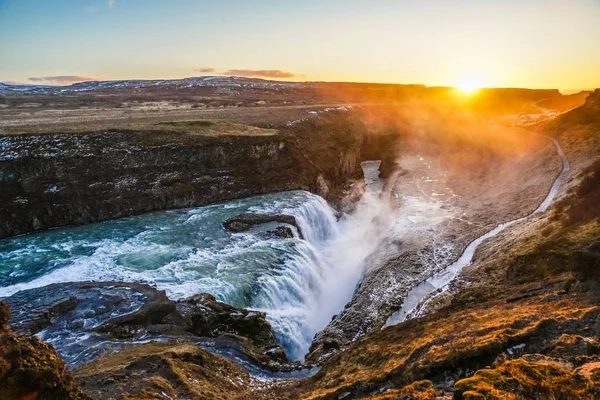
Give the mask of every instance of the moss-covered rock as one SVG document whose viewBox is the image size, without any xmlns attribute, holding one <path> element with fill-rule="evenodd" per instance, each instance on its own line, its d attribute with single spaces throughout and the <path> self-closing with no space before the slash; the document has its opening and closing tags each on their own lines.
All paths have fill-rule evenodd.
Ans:
<svg viewBox="0 0 600 400">
<path fill-rule="evenodd" d="M 251 391 L 253 381 L 246 371 L 234 362 L 212 354 L 195 345 L 151 342 L 107 356 L 76 371 L 76 375 L 82 387 L 95 399 L 156 399 L 161 398 L 222 400 L 244 398 L 253 398 Z"/>
<path fill-rule="evenodd" d="M 0 302 L 0 399 L 7 400 L 34 399 L 39 400 L 81 400 L 88 399 L 87 395 L 83 393 L 52 346 L 42 342 L 36 337 L 17 335 L 10 330 L 7 324 L 10 314 L 9 309 L 5 302 Z"/>
<path fill-rule="evenodd" d="M 573 399 L 595 399 L 595 391 L 593 383 L 581 375 L 577 375 L 562 365 L 549 361 L 530 362 L 523 359 L 508 360 L 492 369 L 483 369 L 476 372 L 474 376 L 458 381 L 454 387 L 454 400 L 463 400 L 486 399 L 492 400 L 519 399 L 562 399 L 566 400 Z"/>
</svg>

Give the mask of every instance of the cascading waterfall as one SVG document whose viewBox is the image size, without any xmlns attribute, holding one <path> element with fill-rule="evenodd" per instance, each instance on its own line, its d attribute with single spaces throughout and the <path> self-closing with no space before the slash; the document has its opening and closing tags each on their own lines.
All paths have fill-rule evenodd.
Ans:
<svg viewBox="0 0 600 400">
<path fill-rule="evenodd" d="M 284 345 L 293 359 L 301 359 L 307 352 L 315 334 L 327 325 L 333 316 L 341 310 L 351 298 L 367 267 L 366 261 L 377 249 L 387 235 L 389 230 L 393 212 L 388 202 L 382 201 L 379 196 L 382 186 L 378 176 L 380 162 L 364 162 L 363 167 L 367 184 L 366 191 L 351 214 L 343 216 L 337 224 L 332 210 L 322 198 L 318 197 L 298 208 L 285 210 L 295 216 L 306 239 L 298 247 L 299 253 L 289 264 L 288 273 L 292 274 L 284 280 L 276 279 L 269 282 L 270 287 L 265 289 L 273 303 L 271 308 L 263 308 L 278 334 L 278 338 Z M 298 294 L 295 300 L 289 298 L 290 292 Z"/>
<path fill-rule="evenodd" d="M 119 281 L 148 283 L 166 291 L 170 298 L 178 299 L 204 292 L 211 293 L 219 300 L 236 306 L 265 311 L 279 340 L 291 359 L 301 359 L 307 351 L 314 335 L 348 299 L 332 302 L 327 297 L 335 294 L 336 276 L 341 282 L 348 273 L 333 250 L 340 239 L 340 228 L 348 225 L 347 218 L 339 224 L 333 211 L 321 197 L 303 191 L 293 191 L 254 197 L 200 208 L 159 212 L 77 227 L 47 231 L 0 241 L 0 296 L 9 296 L 18 291 L 63 282 L 92 281 Z M 294 215 L 305 239 L 285 239 L 265 235 L 265 229 L 235 234 L 225 231 L 221 225 L 226 219 L 247 211 Z M 347 281 L 350 293 L 357 283 Z"/>
<path fill-rule="evenodd" d="M 277 337 L 290 359 L 301 360 L 308 351 L 313 338 L 350 299 L 365 270 L 365 260 L 375 249 L 386 232 L 386 218 L 380 218 L 384 209 L 378 195 L 381 188 L 377 177 L 378 163 L 368 163 L 364 166 L 367 179 L 375 189 L 367 191 L 353 213 L 337 220 L 333 209 L 320 197 L 305 191 L 292 191 L 259 196 L 198 208 L 158 212 L 82 226 L 47 231 L 0 241 L 0 297 L 9 296 L 19 291 L 61 282 L 103 281 L 144 282 L 164 290 L 171 299 L 180 299 L 199 293 L 212 293 L 218 300 L 232 305 L 266 312 Z M 224 221 L 243 212 L 294 215 L 304 238 L 282 238 L 267 234 L 268 226 L 233 234 L 222 227 Z"/>
<path fill-rule="evenodd" d="M 305 240 L 297 240 L 295 247 L 296 252 L 291 254 L 280 274 L 263 277 L 259 282 L 259 294 L 251 307 L 267 313 L 267 318 L 274 328 L 277 337 L 291 359 L 302 359 L 308 349 L 317 328 L 314 323 L 314 312 L 319 309 L 319 301 L 326 288 L 324 277 L 332 267 L 325 254 L 328 245 L 339 233 L 336 218 L 332 209 L 321 197 L 312 195 L 310 199 L 298 207 L 285 207 L 282 212 L 294 216 Z M 253 211 L 268 212 L 273 210 L 256 207 Z"/>
</svg>

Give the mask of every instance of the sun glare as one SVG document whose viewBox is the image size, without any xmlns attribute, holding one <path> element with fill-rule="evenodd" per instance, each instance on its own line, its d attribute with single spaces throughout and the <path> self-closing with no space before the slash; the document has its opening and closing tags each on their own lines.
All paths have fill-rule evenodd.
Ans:
<svg viewBox="0 0 600 400">
<path fill-rule="evenodd" d="M 470 94 L 475 92 L 482 87 L 482 83 L 481 78 L 480 78 L 476 76 L 467 76 L 462 79 L 458 85 L 458 88 L 463 92 L 467 94 Z"/>
</svg>

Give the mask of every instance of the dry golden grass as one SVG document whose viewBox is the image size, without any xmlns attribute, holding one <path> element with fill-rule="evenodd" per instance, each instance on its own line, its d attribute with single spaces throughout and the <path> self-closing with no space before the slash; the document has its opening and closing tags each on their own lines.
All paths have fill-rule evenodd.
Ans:
<svg viewBox="0 0 600 400">
<path fill-rule="evenodd" d="M 394 400 L 407 398 L 413 400 L 434 400 L 438 397 L 433 387 L 432 382 L 428 380 L 423 380 L 415 382 L 400 389 L 389 390 L 380 395 L 364 399 L 367 400 Z"/>
<path fill-rule="evenodd" d="M 381 382 L 389 380 L 408 383 L 425 378 L 436 370 L 447 369 L 498 354 L 513 345 L 526 341 L 551 326 L 561 326 L 597 314 L 600 308 L 592 302 L 568 299 L 549 303 L 544 296 L 533 300 L 511 303 L 500 301 L 495 304 L 489 302 L 474 309 L 448 313 L 438 313 L 435 317 L 407 323 L 383 330 L 358 343 L 346 351 L 337 359 L 327 364 L 309 392 L 304 394 L 303 398 L 312 399 L 327 396 L 363 382 Z"/>
<path fill-rule="evenodd" d="M 234 362 L 214 355 L 194 345 L 150 342 L 104 357 L 74 372 L 83 388 L 95 398 L 117 398 L 135 400 L 164 398 L 162 392 L 173 398 L 196 398 L 218 400 L 248 398 L 252 380 L 246 371 Z"/>
<path fill-rule="evenodd" d="M 593 383 L 587 379 L 583 379 L 561 365 L 551 361 L 530 362 L 520 359 L 507 361 L 493 369 L 483 369 L 476 372 L 474 376 L 457 382 L 454 388 L 454 399 L 461 400 L 487 399 L 492 400 L 577 400 L 595 400 Z"/>
</svg>

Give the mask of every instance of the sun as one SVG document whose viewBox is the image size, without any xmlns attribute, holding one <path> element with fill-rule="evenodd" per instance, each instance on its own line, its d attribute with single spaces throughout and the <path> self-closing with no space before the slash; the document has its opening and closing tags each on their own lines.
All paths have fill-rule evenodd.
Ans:
<svg viewBox="0 0 600 400">
<path fill-rule="evenodd" d="M 461 80 L 457 86 L 463 92 L 467 94 L 471 94 L 475 92 L 482 87 L 482 81 L 480 77 L 476 76 L 464 76 Z"/>
</svg>

